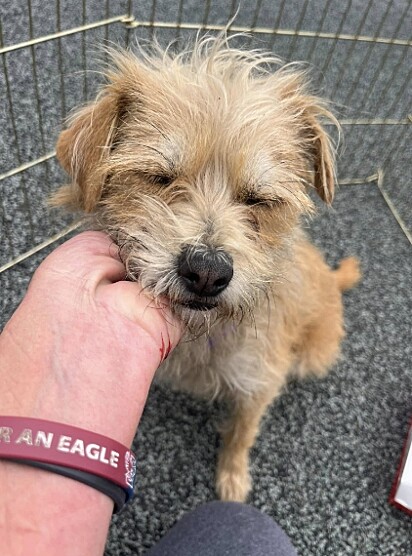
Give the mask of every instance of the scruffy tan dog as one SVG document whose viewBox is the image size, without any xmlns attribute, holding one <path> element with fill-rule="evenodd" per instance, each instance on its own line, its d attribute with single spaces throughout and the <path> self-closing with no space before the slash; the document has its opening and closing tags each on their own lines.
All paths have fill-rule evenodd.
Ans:
<svg viewBox="0 0 412 556">
<path fill-rule="evenodd" d="M 225 38 L 198 41 L 193 51 L 175 56 L 158 51 L 137 57 L 129 52 L 112 53 L 113 69 L 108 72 L 108 82 L 94 103 L 78 111 L 58 140 L 57 157 L 74 182 L 58 191 L 53 202 L 94 214 L 99 227 L 107 231 L 118 245 L 130 279 L 139 280 L 155 298 L 166 295 L 186 326 L 185 338 L 158 371 L 160 378 L 201 397 L 227 399 L 232 407 L 231 417 L 222 428 L 223 441 L 217 468 L 217 492 L 222 499 L 243 501 L 251 488 L 247 456 L 259 430 L 259 423 L 268 405 L 279 394 L 290 373 L 323 375 L 338 357 L 343 331 L 341 292 L 353 286 L 359 278 L 358 262 L 352 258 L 344 260 L 336 272 L 330 269 L 299 227 L 300 219 L 314 208 L 306 189 L 313 186 L 325 202 L 331 203 L 334 192 L 334 163 L 331 143 L 318 119 L 334 120 L 323 103 L 308 93 L 303 74 L 290 67 L 281 68 L 276 60 L 265 54 L 232 49 Z"/>
</svg>

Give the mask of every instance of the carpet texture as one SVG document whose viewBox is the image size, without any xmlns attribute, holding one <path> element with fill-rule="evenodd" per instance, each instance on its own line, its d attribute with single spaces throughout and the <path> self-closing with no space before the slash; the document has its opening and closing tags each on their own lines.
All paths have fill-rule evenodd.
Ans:
<svg viewBox="0 0 412 556">
<path fill-rule="evenodd" d="M 300 556 L 412 556 L 412 519 L 389 506 L 387 500 L 412 412 L 412 255 L 411 246 L 374 183 L 340 187 L 332 210 L 319 206 L 318 216 L 307 224 L 308 232 L 333 266 L 346 255 L 358 255 L 364 273 L 360 286 L 344 295 L 347 334 L 341 359 L 325 379 L 291 382 L 266 415 L 252 455 L 253 490 L 249 502 L 278 521 L 291 538 Z M 215 429 L 224 409 L 157 386 L 153 387 L 134 444 L 138 459 L 137 496 L 122 514 L 112 519 L 105 556 L 142 555 L 187 511 L 214 498 L 214 475 L 219 438 Z M 92 98 L 97 79 L 93 73 L 78 73 L 83 67 L 94 68 L 92 50 L 105 39 L 125 44 L 128 32 L 120 24 L 92 31 L 43 44 L 5 55 L 0 70 L 0 174 L 52 150 L 64 114 L 87 97 Z M 410 47 L 375 45 L 278 36 L 273 47 L 285 59 L 292 50 L 294 59 L 310 59 L 316 80 L 329 56 L 323 87 L 332 95 L 341 116 L 404 118 L 408 112 L 410 72 Z M 241 6 L 236 24 L 289 28 L 358 34 L 409 38 L 412 16 L 407 1 L 382 2 L 338 1 L 289 2 L 279 17 L 281 4 L 264 0 L 258 15 L 253 4 Z M 53 159 L 0 182 L 0 265 L 60 230 L 72 218 L 46 209 L 45 196 L 66 179 Z M 339 178 L 368 177 L 385 161 L 385 187 L 406 223 L 411 225 L 410 161 L 412 157 L 409 127 L 357 126 L 344 128 L 346 145 L 339 157 Z M 22 297 L 33 272 L 50 247 L 0 275 L 0 329 L 4 326 Z M 85 2 L 86 12 L 82 13 L 83 2 L 60 1 L 62 29 L 128 12 L 126 2 Z M 2 40 L 5 46 L 30 38 L 26 0 L 1 4 Z M 182 21 L 203 22 L 209 4 L 208 22 L 226 23 L 232 1 L 203 3 L 192 1 L 183 2 Z M 150 2 L 132 2 L 133 13 L 139 20 L 176 21 L 179 14 L 179 2 L 158 1 L 154 12 Z M 33 37 L 57 31 L 55 3 L 32 0 Z M 251 46 L 270 48 L 272 37 L 264 35 L 250 41 Z M 150 30 L 129 31 L 129 39 L 150 37 Z M 166 30 L 158 35 L 162 44 L 175 37 L 175 30 Z M 41 119 L 32 111 L 38 97 L 41 109 Z M 36 63 L 37 92 L 33 69 L 33 58 Z M 181 32 L 185 43 L 190 33 Z M 383 68 L 375 75 L 383 59 Z"/>
</svg>

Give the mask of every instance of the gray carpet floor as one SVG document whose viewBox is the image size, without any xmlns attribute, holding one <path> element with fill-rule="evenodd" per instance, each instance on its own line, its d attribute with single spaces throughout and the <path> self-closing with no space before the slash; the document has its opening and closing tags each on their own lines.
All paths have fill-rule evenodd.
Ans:
<svg viewBox="0 0 412 556">
<path fill-rule="evenodd" d="M 355 253 L 362 262 L 364 277 L 358 288 L 345 294 L 346 337 L 340 362 L 325 379 L 291 382 L 268 412 L 252 455 L 253 490 L 249 502 L 277 520 L 290 536 L 301 556 L 412 556 L 412 520 L 388 505 L 387 500 L 412 412 L 412 250 L 375 183 L 340 187 L 333 209 L 320 208 L 317 217 L 307 224 L 309 232 L 332 266 L 342 257 Z M 153 387 L 134 443 L 138 459 L 137 491 L 133 504 L 112 520 L 105 556 L 143 554 L 183 513 L 214 497 L 214 473 L 219 439 L 215 428 L 223 409 L 159 387 Z M 33 53 L 26 49 L 5 55 L 0 71 L 0 175 L 22 162 L 33 160 L 53 148 L 63 114 L 93 93 L 95 74 L 79 72 L 85 66 L 93 68 L 91 50 L 106 39 L 124 43 L 127 33 L 122 26 L 107 30 L 88 31 L 86 39 L 78 35 L 36 46 Z M 341 116 L 405 118 L 410 102 L 410 48 L 384 46 L 368 49 L 368 44 L 334 43 L 313 39 L 278 37 L 273 48 L 286 59 L 293 46 L 293 59 L 307 59 L 320 69 L 330 54 L 332 62 L 324 70 L 325 90 L 331 93 Z M 65 179 L 53 160 L 0 182 L 0 265 L 61 229 L 71 218 L 47 210 L 44 201 L 47 194 Z M 345 127 L 346 148 L 340 151 L 339 177 L 367 177 L 385 160 L 385 187 L 406 223 L 411 225 L 410 127 Z M 394 36 L 409 38 L 412 21 L 412 11 L 404 0 L 387 3 L 373 0 L 361 29 L 359 25 L 370 4 L 359 1 L 289 1 L 278 23 L 282 28 L 295 28 L 305 8 L 300 28 L 336 32 L 344 15 L 346 20 L 340 32 Z M 51 248 L 0 274 L 0 329 L 4 326 L 24 294 L 33 271 Z M 3 44 L 12 44 L 30 38 L 26 0 L 0 3 Z M 191 0 L 183 3 L 182 21 L 204 21 L 206 5 L 210 4 L 209 22 L 225 23 L 232 1 L 201 3 Z M 55 2 L 32 0 L 33 37 L 56 31 Z M 134 13 L 140 19 L 177 20 L 179 2 L 157 1 L 155 13 L 150 2 L 132 2 Z M 126 12 L 127 1 L 106 2 L 86 1 L 86 22 Z M 60 1 L 63 29 L 83 23 L 82 1 Z M 278 19 L 281 3 L 264 0 L 255 23 L 271 27 Z M 254 23 L 256 4 L 243 3 L 236 23 L 247 25 Z M 267 47 L 272 39 L 264 34 L 250 45 Z M 159 36 L 164 43 L 175 36 L 175 31 L 166 31 Z M 344 105 L 354 82 L 356 86 L 349 108 Z M 41 109 L 41 120 L 33 110 L 38 96 Z M 150 31 L 137 29 L 136 36 L 150 38 Z M 33 55 L 37 69 L 37 92 L 33 72 Z M 376 70 L 387 56 L 373 87 Z M 9 92 L 4 77 L 6 68 L 9 79 Z"/>
</svg>

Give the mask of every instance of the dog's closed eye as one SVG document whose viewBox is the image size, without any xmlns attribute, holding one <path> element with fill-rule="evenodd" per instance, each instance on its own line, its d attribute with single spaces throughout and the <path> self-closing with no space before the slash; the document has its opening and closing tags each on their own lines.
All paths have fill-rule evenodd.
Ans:
<svg viewBox="0 0 412 556">
<path fill-rule="evenodd" d="M 285 204 L 286 202 L 285 200 L 279 197 L 266 197 L 259 195 L 255 192 L 248 192 L 242 200 L 245 205 L 252 207 L 273 208 Z"/>
<path fill-rule="evenodd" d="M 146 179 L 151 182 L 157 185 L 164 186 L 168 186 L 172 184 L 175 179 L 175 177 L 170 175 L 162 174 L 154 174 L 156 175 L 145 174 Z"/>
</svg>

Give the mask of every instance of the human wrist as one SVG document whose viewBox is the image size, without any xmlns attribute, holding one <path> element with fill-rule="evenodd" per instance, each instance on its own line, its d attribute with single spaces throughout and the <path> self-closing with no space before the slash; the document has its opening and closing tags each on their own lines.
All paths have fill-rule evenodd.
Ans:
<svg viewBox="0 0 412 556">
<path fill-rule="evenodd" d="M 0 520 L 1 545 L 9 556 L 20 556 L 25 553 L 34 556 L 53 556 L 58 552 L 60 556 L 71 556 L 75 554 L 93 556 L 103 554 L 106 536 L 113 509 L 113 502 L 105 495 L 81 483 L 49 472 L 12 462 L 0 461 L 0 483 L 2 494 L 2 507 L 4 511 Z"/>
<path fill-rule="evenodd" d="M 130 446 L 141 415 L 153 375 L 159 361 L 158 351 L 151 339 L 141 332 L 134 342 L 125 341 L 123 346 L 118 344 L 118 351 L 111 349 L 104 334 L 95 333 L 91 338 L 86 338 L 83 324 L 75 327 L 69 332 L 67 351 L 61 344 L 64 323 L 56 323 L 60 328 L 58 336 L 51 330 L 41 329 L 35 341 L 26 346 L 20 345 L 27 339 L 25 319 L 27 309 L 22 306 L 20 315 L 10 322 L 0 337 L 1 366 L 0 371 L 4 394 L 0 402 L 0 413 L 40 418 L 64 422 L 103 434 Z M 127 333 L 118 321 L 117 332 L 119 339 Z"/>
</svg>

